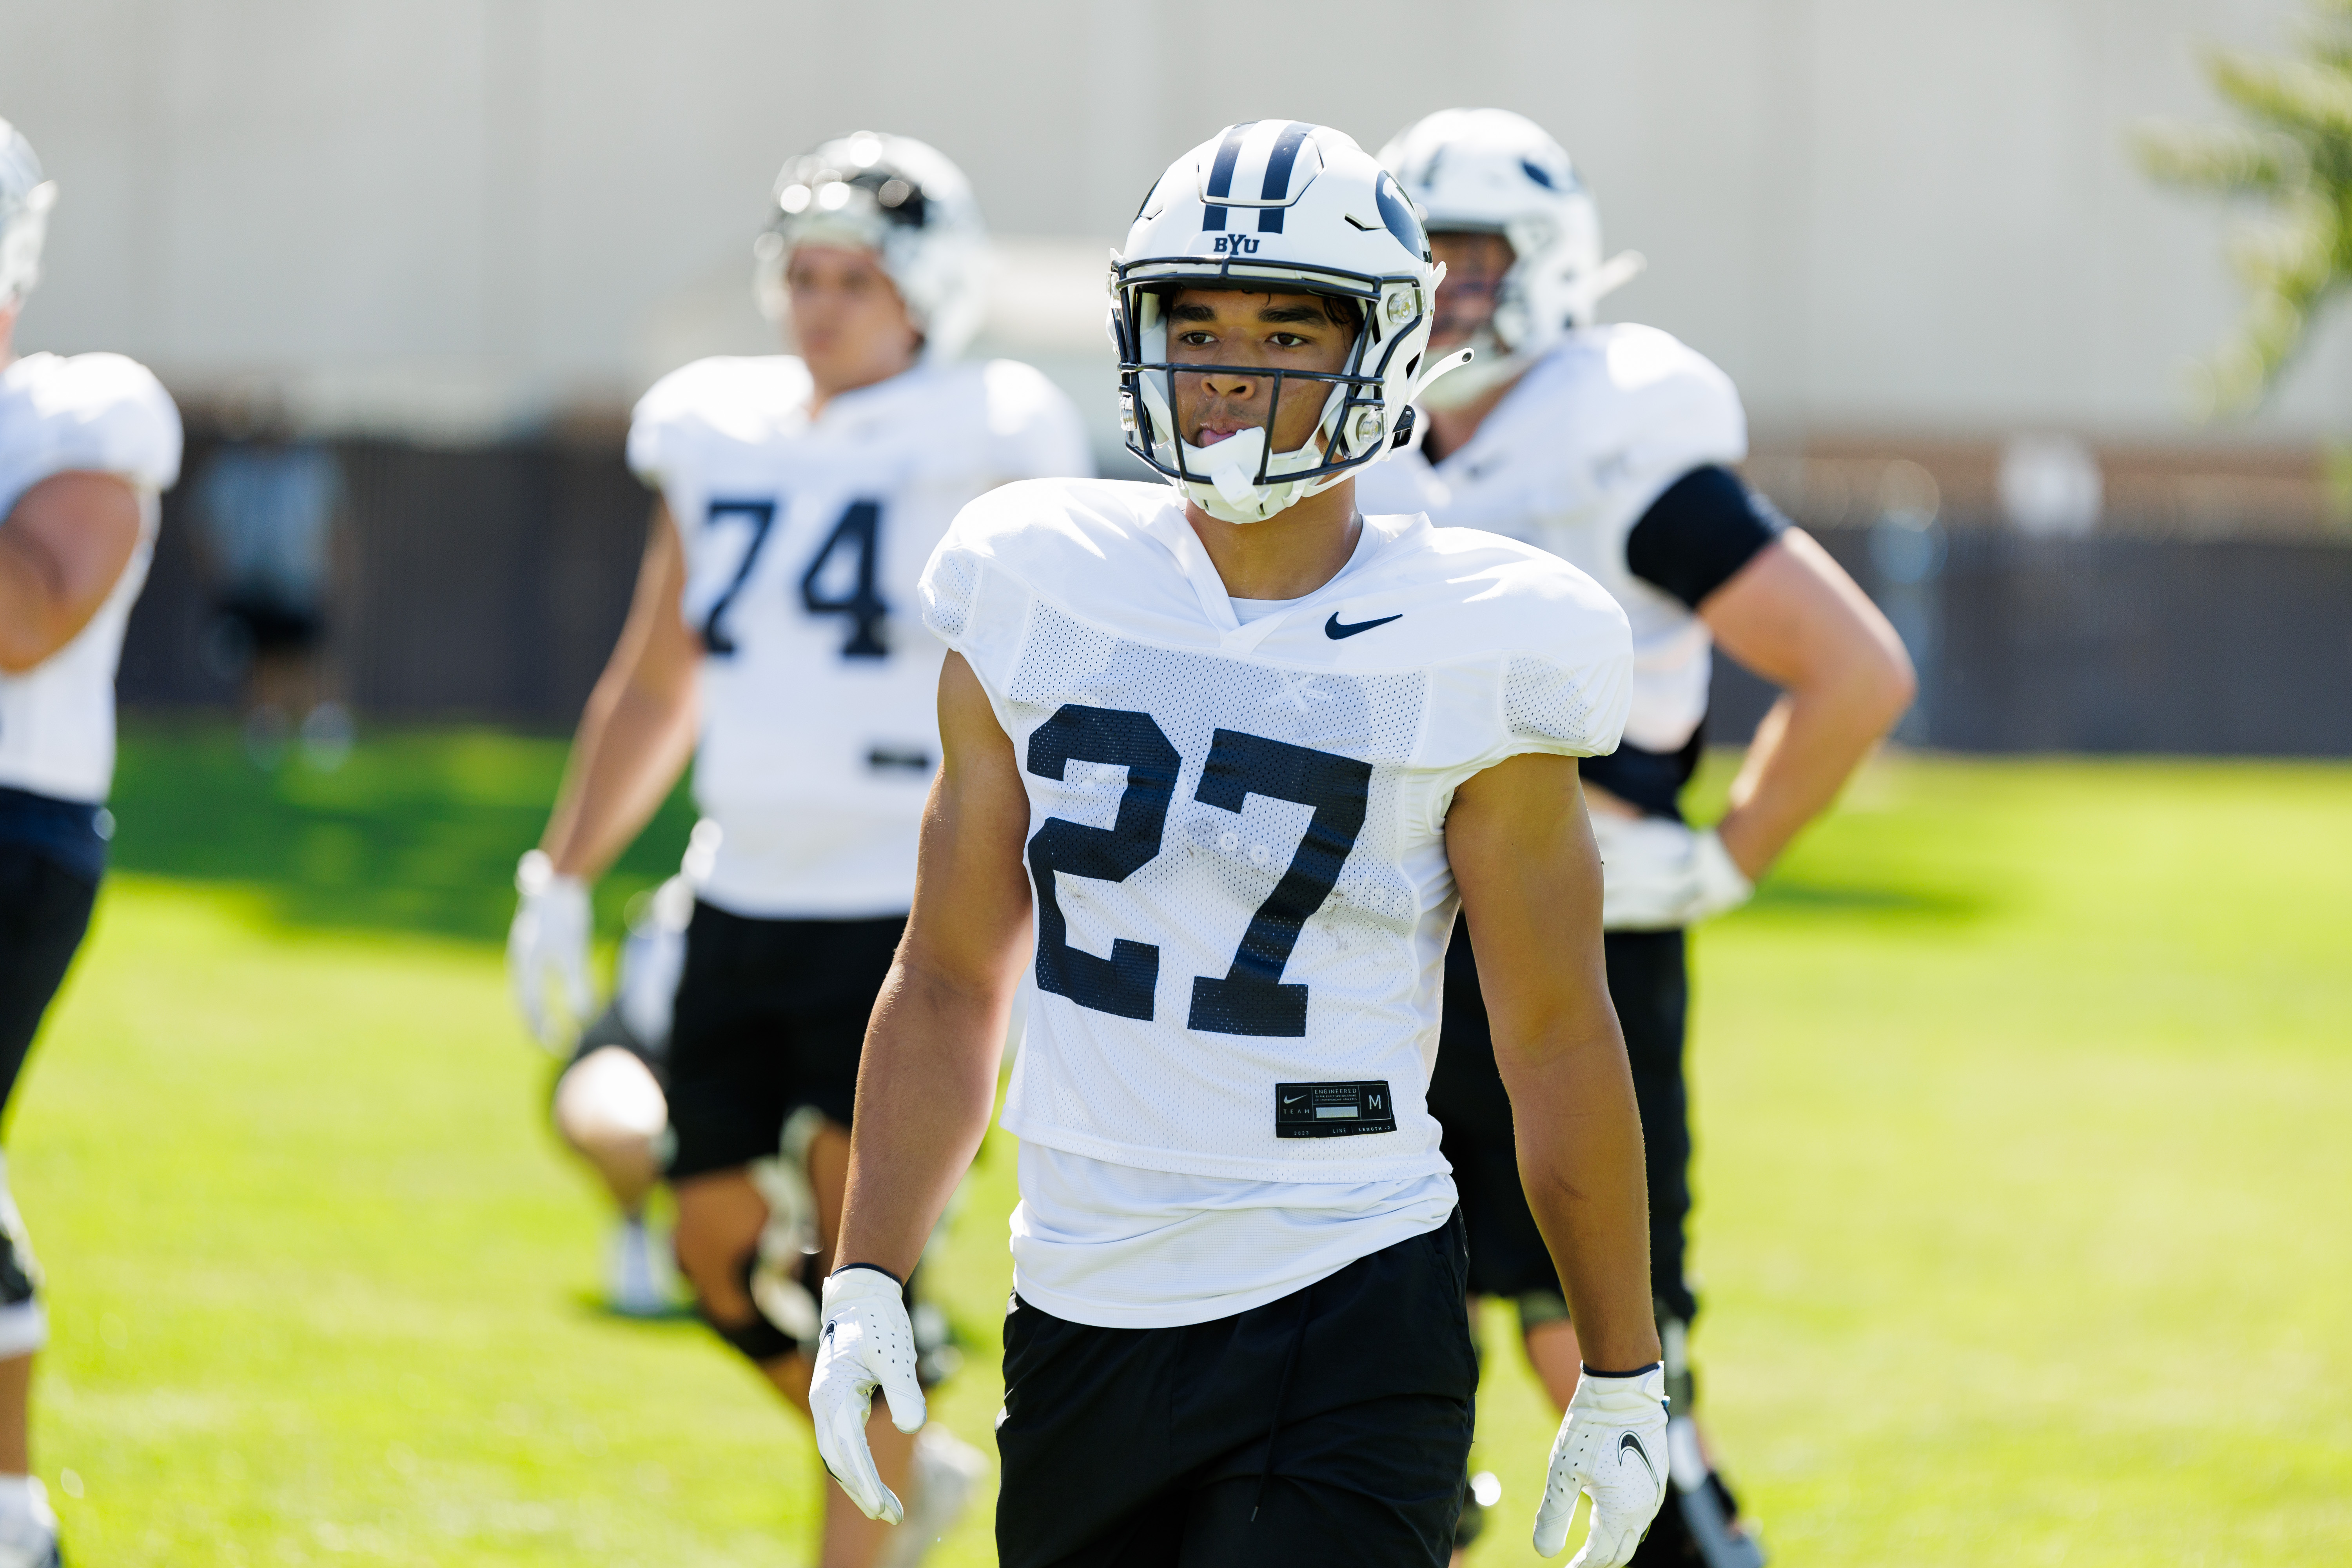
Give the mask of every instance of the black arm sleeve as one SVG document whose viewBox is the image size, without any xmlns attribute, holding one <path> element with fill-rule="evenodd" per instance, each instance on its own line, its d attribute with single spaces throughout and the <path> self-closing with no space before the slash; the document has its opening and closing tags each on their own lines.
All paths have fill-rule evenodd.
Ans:
<svg viewBox="0 0 2352 1568">
<path fill-rule="evenodd" d="M 1626 562 L 1633 574 L 1694 607 L 1735 575 L 1789 525 L 1784 516 L 1727 468 L 1708 464 L 1690 470 L 1665 490 L 1637 522 L 1626 539 Z"/>
</svg>

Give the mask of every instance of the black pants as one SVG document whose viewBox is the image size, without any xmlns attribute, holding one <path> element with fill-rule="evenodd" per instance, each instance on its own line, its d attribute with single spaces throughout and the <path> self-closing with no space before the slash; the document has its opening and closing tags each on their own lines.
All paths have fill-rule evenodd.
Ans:
<svg viewBox="0 0 2352 1568">
<path fill-rule="evenodd" d="M 1517 1169 L 1509 1101 L 1500 1079 L 1466 922 L 1457 922 L 1448 954 L 1440 1051 L 1429 1090 L 1428 1106 L 1444 1129 L 1444 1152 L 1453 1166 L 1469 1233 L 1472 1292 L 1505 1296 L 1561 1290 L 1558 1276 L 1527 1203 Z M 1604 940 L 1608 984 L 1625 1038 L 1643 1136 L 1650 1210 L 1652 1294 L 1667 1313 L 1688 1321 L 1696 1303 L 1685 1281 L 1685 1225 L 1691 1204 L 1688 1174 L 1691 1143 L 1683 1065 L 1688 994 L 1684 931 L 1611 931 Z"/>
<path fill-rule="evenodd" d="M 1013 1298 L 1005 1326 L 1005 1409 L 996 1432 L 1003 1471 L 996 1527 L 1000 1561 L 1009 1568 L 1434 1568 L 1447 1561 L 1473 1429 L 1477 1371 L 1466 1323 L 1465 1234 L 1458 1213 L 1445 1226 L 1374 1253 L 1307 1289 L 1237 1316 L 1181 1327 L 1122 1331 L 1072 1323 Z"/>
<path fill-rule="evenodd" d="M 775 1155 L 784 1121 L 802 1104 L 814 1105 L 836 1123 L 850 1125 L 864 1034 L 905 924 L 905 916 L 854 921 L 803 921 L 747 918 L 698 901 L 688 930 L 684 969 L 675 1004 L 667 1088 L 676 1146 L 667 1174 L 677 1181 Z"/>
<path fill-rule="evenodd" d="M 40 1024 L 87 930 L 96 893 L 96 884 L 65 868 L 48 855 L 29 847 L 0 841 L 0 1107 L 11 1097 Z"/>
</svg>

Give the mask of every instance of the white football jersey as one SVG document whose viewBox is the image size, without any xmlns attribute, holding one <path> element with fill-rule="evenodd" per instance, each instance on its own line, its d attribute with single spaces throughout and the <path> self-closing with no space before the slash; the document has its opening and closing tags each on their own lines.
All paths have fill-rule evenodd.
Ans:
<svg viewBox="0 0 2352 1568">
<path fill-rule="evenodd" d="M 1243 625 L 1171 489 L 1144 483 L 1065 481 L 1008 486 L 965 509 L 923 578 L 925 618 L 972 666 L 1023 762 L 1033 813 L 1026 857 L 1036 891 L 1035 994 L 1003 1121 L 1021 1139 L 1124 1166 L 1256 1182 L 1361 1183 L 1444 1173 L 1437 1126 L 1423 1104 L 1438 1037 L 1443 962 L 1458 900 L 1443 836 L 1454 790 L 1470 776 L 1517 752 L 1591 755 L 1613 749 L 1624 717 L 1631 659 L 1623 614 L 1589 578 L 1553 556 L 1499 537 L 1402 517 L 1370 518 L 1349 568 L 1312 595 Z"/>
<path fill-rule="evenodd" d="M 633 469 L 662 493 L 685 550 L 683 615 L 706 648 L 699 673 L 700 731 L 693 784 L 699 809 L 723 831 L 702 897 L 744 917 L 845 919 L 903 913 L 911 902 L 919 816 L 939 754 L 935 706 L 942 649 L 920 627 L 917 585 L 926 560 L 964 503 L 1009 479 L 1091 472 L 1083 428 L 1070 402 L 1035 369 L 1008 361 L 924 366 L 831 400 L 819 418 L 809 419 L 810 376 L 797 357 L 703 359 L 665 377 L 637 405 L 627 447 Z"/>
<path fill-rule="evenodd" d="M 1711 670 L 1711 638 L 1704 624 L 1684 602 L 1630 572 L 1625 543 L 1633 527 L 1663 492 L 1696 467 L 1736 464 L 1747 456 L 1746 420 L 1735 386 L 1712 363 L 1665 332 L 1640 325 L 1614 324 L 1578 329 L 1528 370 L 1482 423 L 1475 437 L 1433 467 L 1415 448 L 1372 467 L 1359 479 L 1359 503 L 1367 510 L 1423 510 L 1439 523 L 1499 532 L 1558 554 L 1592 576 L 1625 608 L 1634 652 L 1633 696 L 1623 739 L 1647 751 L 1674 753 L 1687 742 L 1705 717 Z"/>
<path fill-rule="evenodd" d="M 183 433 L 176 407 L 151 372 L 132 360 L 107 353 L 66 357 L 36 353 L 0 368 L 0 520 L 12 511 L 26 489 L 58 473 L 80 470 L 117 474 L 135 487 L 142 516 L 138 546 L 106 601 L 76 637 L 38 666 L 20 675 L 0 674 L 0 785 L 74 802 L 103 803 L 110 789 L 115 752 L 114 682 L 125 626 L 148 570 L 159 513 L 159 497 L 178 477 Z"/>
</svg>

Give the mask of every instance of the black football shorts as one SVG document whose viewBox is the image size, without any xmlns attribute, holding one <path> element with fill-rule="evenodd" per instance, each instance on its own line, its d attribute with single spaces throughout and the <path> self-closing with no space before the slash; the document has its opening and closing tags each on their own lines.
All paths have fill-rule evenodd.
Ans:
<svg viewBox="0 0 2352 1568">
<path fill-rule="evenodd" d="M 845 1127 L 850 1123 L 863 1039 L 877 995 L 893 960 L 906 917 L 845 921 L 764 920 L 743 917 L 698 901 L 689 925 L 668 1053 L 667 1093 L 676 1147 L 667 1173 L 673 1182 L 775 1155 L 785 1120 L 799 1107 L 811 1104 Z"/>
<path fill-rule="evenodd" d="M 1077 1325 L 1013 1298 L 1004 1329 L 1004 1407 L 996 1430 L 1003 1476 L 996 1524 L 1000 1562 L 1012 1568 L 1437 1568 L 1448 1561 L 1471 1440 L 1478 1371 L 1466 1321 L 1465 1232 L 1459 1213 L 1444 1226 L 1371 1254 L 1307 1288 L 1244 1313 L 1195 1325 L 1137 1330 Z"/>
<path fill-rule="evenodd" d="M 94 903 L 96 884 L 40 848 L 0 840 L 0 1105 L 5 1105 L 15 1087 L 44 1016 L 64 977 L 87 929 Z"/>
<path fill-rule="evenodd" d="M 1441 1043 L 1427 1104 L 1444 1129 L 1443 1151 L 1452 1166 L 1469 1234 L 1471 1289 L 1475 1294 L 1506 1297 L 1561 1293 L 1560 1282 L 1527 1202 L 1518 1172 L 1509 1101 L 1499 1076 L 1466 922 L 1457 922 L 1448 954 Z M 1688 990 L 1683 931 L 1609 932 L 1604 939 L 1608 983 L 1626 1043 L 1643 1136 L 1650 1210 L 1653 1294 L 1666 1312 L 1687 1321 L 1696 1310 L 1685 1279 L 1685 1223 L 1691 1205 L 1688 1171 L 1691 1145 L 1683 1063 Z"/>
</svg>

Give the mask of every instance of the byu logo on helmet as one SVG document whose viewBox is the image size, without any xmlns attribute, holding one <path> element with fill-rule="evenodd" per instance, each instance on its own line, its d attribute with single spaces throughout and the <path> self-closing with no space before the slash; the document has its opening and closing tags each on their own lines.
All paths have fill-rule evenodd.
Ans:
<svg viewBox="0 0 2352 1568">
<path fill-rule="evenodd" d="M 1129 447 L 1210 515 L 1236 524 L 1264 521 L 1386 455 L 1413 397 L 1467 355 L 1430 363 L 1426 347 L 1441 275 L 1409 205 L 1391 176 L 1341 132 L 1297 121 L 1259 121 L 1231 126 L 1175 162 L 1147 195 L 1113 269 L 1111 329 L 1120 354 L 1123 418 Z M 1264 427 L 1202 449 L 1177 428 L 1166 304 L 1184 288 L 1312 294 L 1344 300 L 1359 326 L 1346 363 L 1336 372 L 1316 373 L 1186 363 L 1183 374 L 1220 373 L 1272 383 Z M 1270 450 L 1275 413 L 1284 396 L 1321 396 L 1320 417 L 1306 444 L 1287 453 Z"/>
</svg>

